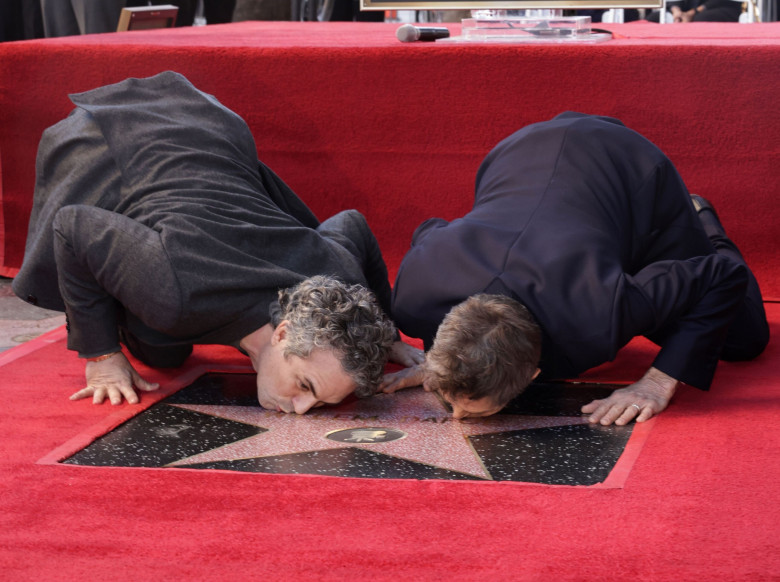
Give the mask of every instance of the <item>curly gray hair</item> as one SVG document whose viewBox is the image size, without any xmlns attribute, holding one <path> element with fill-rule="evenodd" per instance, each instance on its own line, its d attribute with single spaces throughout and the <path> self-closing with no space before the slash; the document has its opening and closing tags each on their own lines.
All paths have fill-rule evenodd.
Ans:
<svg viewBox="0 0 780 582">
<path fill-rule="evenodd" d="M 284 356 L 308 357 L 315 348 L 333 350 L 338 354 L 343 368 L 357 384 L 355 395 L 362 398 L 373 395 L 381 382 L 390 349 L 396 337 L 395 327 L 380 307 L 373 293 L 361 285 L 348 285 L 334 278 L 325 276 L 313 276 L 290 288 L 279 291 L 279 311 L 274 314 L 274 327 L 282 320 L 288 321 L 288 333 Z"/>
</svg>

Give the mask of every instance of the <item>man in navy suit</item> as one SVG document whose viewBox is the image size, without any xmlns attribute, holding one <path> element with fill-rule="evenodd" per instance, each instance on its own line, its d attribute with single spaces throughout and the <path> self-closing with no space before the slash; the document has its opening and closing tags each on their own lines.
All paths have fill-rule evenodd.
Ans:
<svg viewBox="0 0 780 582">
<path fill-rule="evenodd" d="M 392 315 L 401 331 L 422 339 L 428 352 L 426 364 L 385 377 L 385 392 L 420 384 L 439 393 L 452 405 L 455 418 L 496 413 L 540 372 L 546 378 L 569 378 L 612 359 L 634 336 L 646 336 L 661 347 L 651 368 L 638 382 L 583 407 L 591 422 L 607 425 L 646 420 L 664 410 L 680 382 L 708 390 L 719 359 L 747 360 L 760 354 L 768 342 L 768 327 L 758 284 L 706 199 L 690 195 L 671 161 L 649 141 L 615 119 L 565 112 L 551 120 L 527 126 L 499 143 L 483 162 L 477 174 L 475 204 L 467 215 L 450 223 L 436 217 L 423 223 L 414 234 L 411 248 L 401 264 L 393 292 Z"/>
</svg>

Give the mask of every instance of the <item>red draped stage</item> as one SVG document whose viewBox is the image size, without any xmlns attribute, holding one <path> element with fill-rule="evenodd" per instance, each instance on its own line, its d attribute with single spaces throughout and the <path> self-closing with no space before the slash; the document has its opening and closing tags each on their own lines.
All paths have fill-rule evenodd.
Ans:
<svg viewBox="0 0 780 582">
<path fill-rule="evenodd" d="M 256 137 L 260 157 L 292 186 L 321 218 L 351 206 L 364 212 L 376 233 L 392 271 L 399 261 L 417 224 L 431 216 L 454 217 L 470 208 L 475 172 L 482 158 L 496 142 L 521 126 L 570 110 L 616 116 L 660 146 L 673 159 L 690 189 L 713 200 L 730 233 L 756 272 L 766 296 L 780 298 L 780 276 L 773 265 L 780 238 L 774 204 L 780 197 L 780 115 L 777 108 L 780 23 L 663 25 L 641 24 L 610 25 L 616 40 L 590 45 L 464 45 L 398 42 L 394 34 L 397 25 L 382 23 L 319 23 L 249 22 L 225 25 L 42 40 L 0 44 L 0 165 L 3 227 L 0 231 L 0 274 L 10 275 L 20 265 L 34 180 L 34 158 L 41 131 L 66 115 L 72 107 L 66 95 L 134 76 L 148 76 L 166 69 L 176 70 L 244 117 Z"/>
<path fill-rule="evenodd" d="M 463 580 L 770 580 L 778 577 L 778 400 L 780 351 L 775 341 L 755 363 L 721 365 L 710 394 L 684 388 L 657 421 L 622 488 L 609 489 L 505 483 L 349 479 L 169 469 L 99 468 L 36 463 L 66 442 L 105 421 L 114 410 L 66 399 L 83 382 L 83 366 L 65 348 L 61 330 L 0 356 L 0 570 L 9 580 L 182 579 Z M 666 150 L 692 190 L 710 198 L 756 272 L 766 296 L 780 298 L 780 271 L 777 267 L 780 146 L 777 63 L 780 52 L 780 24 L 605 25 L 616 33 L 613 41 L 585 46 L 400 44 L 392 24 L 244 23 L 204 27 L 0 44 L 1 267 L 8 276 L 20 265 L 32 196 L 35 151 L 41 132 L 72 109 L 65 94 L 168 69 L 176 70 L 243 116 L 255 133 L 260 157 L 287 181 L 322 218 L 344 208 L 357 208 L 367 216 L 394 272 L 418 222 L 433 215 L 451 218 L 469 209 L 477 165 L 496 141 L 523 125 L 572 110 L 616 116 Z M 614 363 L 589 373 L 586 379 L 629 380 L 645 370 L 654 353 L 646 342 L 634 341 Z M 225 349 L 199 347 L 188 366 L 227 366 L 246 362 Z M 778 304 L 768 304 L 773 335 L 780 333 Z M 149 371 L 150 379 L 164 382 L 170 373 Z"/>
</svg>

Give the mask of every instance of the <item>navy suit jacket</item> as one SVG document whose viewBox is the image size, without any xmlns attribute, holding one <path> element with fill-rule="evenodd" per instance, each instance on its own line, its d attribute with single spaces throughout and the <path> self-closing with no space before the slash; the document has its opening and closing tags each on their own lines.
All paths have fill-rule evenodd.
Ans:
<svg viewBox="0 0 780 582">
<path fill-rule="evenodd" d="M 472 295 L 485 292 L 511 296 L 527 306 L 543 330 L 542 371 L 546 377 L 570 377 L 615 358 L 618 350 L 636 336 L 645 335 L 662 346 L 653 365 L 676 379 L 706 390 L 710 384 L 730 323 L 746 292 L 747 266 L 715 252 L 692 205 L 688 191 L 669 159 L 651 142 L 614 119 L 567 112 L 551 120 L 527 126 L 499 143 L 488 155 L 477 172 L 474 208 L 464 217 L 450 222 L 434 217 L 419 226 L 398 273 L 393 292 L 392 314 L 400 330 L 431 345 L 439 324 L 450 309 Z"/>
</svg>

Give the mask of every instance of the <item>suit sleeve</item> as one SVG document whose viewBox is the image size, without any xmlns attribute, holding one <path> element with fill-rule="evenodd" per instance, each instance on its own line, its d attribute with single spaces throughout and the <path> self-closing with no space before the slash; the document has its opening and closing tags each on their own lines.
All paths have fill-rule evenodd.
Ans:
<svg viewBox="0 0 780 582">
<path fill-rule="evenodd" d="M 127 217 L 104 209 L 81 205 L 70 205 L 59 210 L 54 221 L 54 250 L 61 294 L 64 300 L 68 322 L 68 348 L 79 352 L 80 357 L 93 357 L 119 349 L 118 325 L 126 309 L 152 328 L 163 329 L 172 325 L 181 315 L 181 293 L 170 262 L 157 232 Z"/>
<path fill-rule="evenodd" d="M 731 324 L 745 296 L 748 279 L 747 269 L 744 265 L 725 256 L 714 254 L 680 261 L 659 261 L 648 266 L 626 280 L 626 287 L 622 295 L 622 337 L 619 341 L 629 341 L 634 335 L 644 335 L 662 347 L 652 365 L 663 372 L 680 381 L 701 389 L 709 388 Z"/>
</svg>

